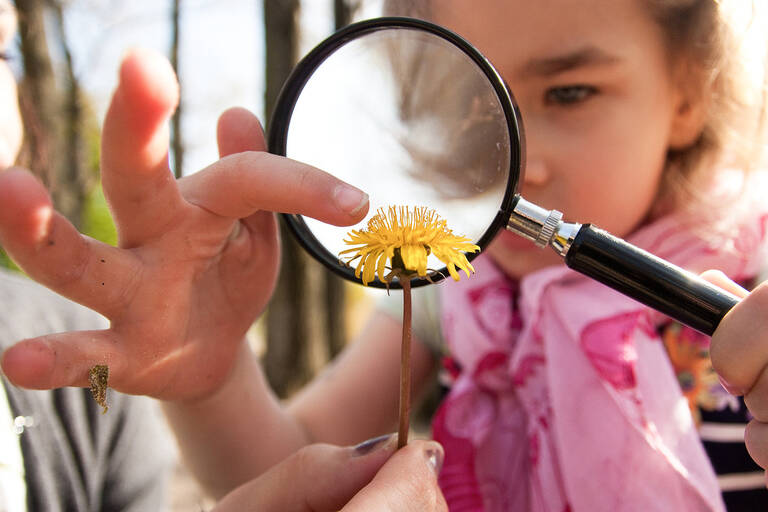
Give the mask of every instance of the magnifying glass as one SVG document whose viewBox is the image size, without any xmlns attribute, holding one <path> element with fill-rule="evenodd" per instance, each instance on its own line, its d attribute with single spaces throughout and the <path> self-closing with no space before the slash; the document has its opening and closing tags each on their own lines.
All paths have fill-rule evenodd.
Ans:
<svg viewBox="0 0 768 512">
<path fill-rule="evenodd" d="M 517 194 L 524 170 L 524 135 L 521 117 L 514 99 L 498 72 L 469 42 L 443 27 L 417 19 L 386 17 L 355 23 L 330 36 L 300 61 L 285 84 L 275 106 L 268 134 L 270 152 L 314 165 L 370 194 L 370 216 L 390 205 L 419 205 L 435 210 L 455 233 L 468 237 L 483 250 L 499 231 L 507 228 L 543 248 L 555 249 L 569 267 L 706 334 L 712 334 L 722 318 L 740 300 L 694 275 L 589 224 L 563 222 L 561 212 L 539 207 Z M 348 230 L 364 228 L 368 219 L 353 227 L 334 227 L 301 215 L 283 215 L 301 245 L 313 256 L 338 275 L 358 283 L 354 270 L 338 259 Z M 415 279 L 411 286 L 422 286 L 442 279 L 449 274 L 440 261 L 430 255 L 431 280 Z M 386 284 L 376 279 L 370 286 L 399 288 L 398 281 Z M 480 253 L 466 255 L 470 260 Z"/>
</svg>

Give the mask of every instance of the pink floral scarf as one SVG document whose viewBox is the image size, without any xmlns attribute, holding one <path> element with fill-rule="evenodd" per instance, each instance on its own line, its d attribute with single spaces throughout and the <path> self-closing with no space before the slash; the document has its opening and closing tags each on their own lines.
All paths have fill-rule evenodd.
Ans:
<svg viewBox="0 0 768 512">
<path fill-rule="evenodd" d="M 452 511 L 645 511 L 724 511 L 716 477 L 700 442 L 689 411 L 656 329 L 665 318 L 636 302 L 564 267 L 548 267 L 512 284 L 485 256 L 475 259 L 476 276 L 441 287 L 442 330 L 456 370 L 452 388 L 433 420 L 433 436 L 445 446 L 446 456 L 439 482 Z M 762 259 L 768 214 L 755 211 L 729 239 L 706 242 L 673 218 L 662 219 L 636 233 L 629 241 L 694 272 L 717 267 L 736 280 L 755 275 Z"/>
</svg>

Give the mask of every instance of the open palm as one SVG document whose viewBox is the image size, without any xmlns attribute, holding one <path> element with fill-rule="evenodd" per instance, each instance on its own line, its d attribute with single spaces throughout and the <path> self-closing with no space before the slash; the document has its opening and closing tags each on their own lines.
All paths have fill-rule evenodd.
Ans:
<svg viewBox="0 0 768 512">
<path fill-rule="evenodd" d="M 40 389 L 87 385 L 88 368 L 99 363 L 110 367 L 110 386 L 120 391 L 172 400 L 201 398 L 212 392 L 226 379 L 248 328 L 265 306 L 273 290 L 279 259 L 279 243 L 274 212 L 302 213 L 339 226 L 356 222 L 367 212 L 367 197 L 317 169 L 267 153 L 259 121 L 244 109 L 231 109 L 220 117 L 217 134 L 222 159 L 194 175 L 175 181 L 168 168 L 168 119 L 178 101 L 178 87 L 171 68 L 163 58 L 148 52 L 136 51 L 127 55 L 120 68 L 120 81 L 105 119 L 102 148 L 102 185 L 118 229 L 118 248 L 82 236 L 67 220 L 53 210 L 46 190 L 26 171 L 14 169 L 0 173 L 0 242 L 30 276 L 62 295 L 104 314 L 111 322 L 109 330 L 59 333 L 20 342 L 5 352 L 2 362 L 3 372 L 17 385 Z"/>
</svg>

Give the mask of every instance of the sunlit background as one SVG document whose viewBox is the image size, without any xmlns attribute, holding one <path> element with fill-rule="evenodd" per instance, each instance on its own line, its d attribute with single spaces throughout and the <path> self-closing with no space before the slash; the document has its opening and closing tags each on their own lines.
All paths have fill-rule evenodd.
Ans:
<svg viewBox="0 0 768 512">
<path fill-rule="evenodd" d="M 186 110 L 183 122 L 185 156 L 184 173 L 189 174 L 213 162 L 217 156 L 215 141 L 215 125 L 218 115 L 230 106 L 244 106 L 263 118 L 264 104 L 264 30 L 262 2 L 253 0 L 186 0 L 181 3 L 181 17 L 179 71 L 183 104 Z M 167 55 L 171 44 L 171 2 L 152 0 L 72 0 L 66 3 L 65 20 L 66 36 L 72 48 L 75 70 L 101 120 L 117 78 L 117 67 L 121 57 L 128 48 L 136 47 L 151 48 Z M 302 54 L 333 31 L 332 0 L 305 0 L 301 2 L 299 35 Z M 61 58 L 52 47 L 55 59 Z"/>
<path fill-rule="evenodd" d="M 183 123 L 185 157 L 183 174 L 190 174 L 216 160 L 215 125 L 218 115 L 229 106 L 244 106 L 264 119 L 264 31 L 263 8 L 260 0 L 185 0 L 181 3 L 179 65 L 181 100 L 186 110 Z M 122 55 L 131 47 L 151 48 L 168 56 L 171 43 L 171 2 L 154 0 L 70 0 L 65 3 L 65 35 L 72 52 L 75 72 L 101 121 L 117 79 L 117 69 Z M 333 0 L 301 0 L 298 21 L 299 55 L 303 54 L 334 31 Z M 368 0 L 357 11 L 357 19 L 376 14 L 380 8 L 380 1 Z M 54 44 L 49 48 L 55 61 L 61 62 L 63 57 Z M 19 69 L 18 50 L 11 54 L 15 61 L 14 68 Z"/>
</svg>

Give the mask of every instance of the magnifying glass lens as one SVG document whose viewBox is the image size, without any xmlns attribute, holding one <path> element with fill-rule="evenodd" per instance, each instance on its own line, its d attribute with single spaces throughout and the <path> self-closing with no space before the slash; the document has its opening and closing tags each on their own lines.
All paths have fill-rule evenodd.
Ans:
<svg viewBox="0 0 768 512">
<path fill-rule="evenodd" d="M 371 206 L 368 217 L 354 227 L 335 227 L 307 218 L 302 219 L 308 231 L 329 254 L 336 255 L 347 247 L 343 241 L 350 229 L 362 229 L 379 208 L 387 209 L 389 205 L 423 206 L 434 210 L 456 234 L 464 235 L 478 244 L 489 229 L 489 221 L 496 217 L 507 194 L 511 162 L 511 143 L 507 114 L 495 88 L 482 68 L 448 39 L 424 30 L 398 27 L 364 33 L 347 41 L 337 48 L 312 70 L 294 104 L 287 130 L 285 155 L 320 168 L 369 193 Z M 431 255 L 427 267 L 438 270 L 445 265 Z"/>
</svg>

